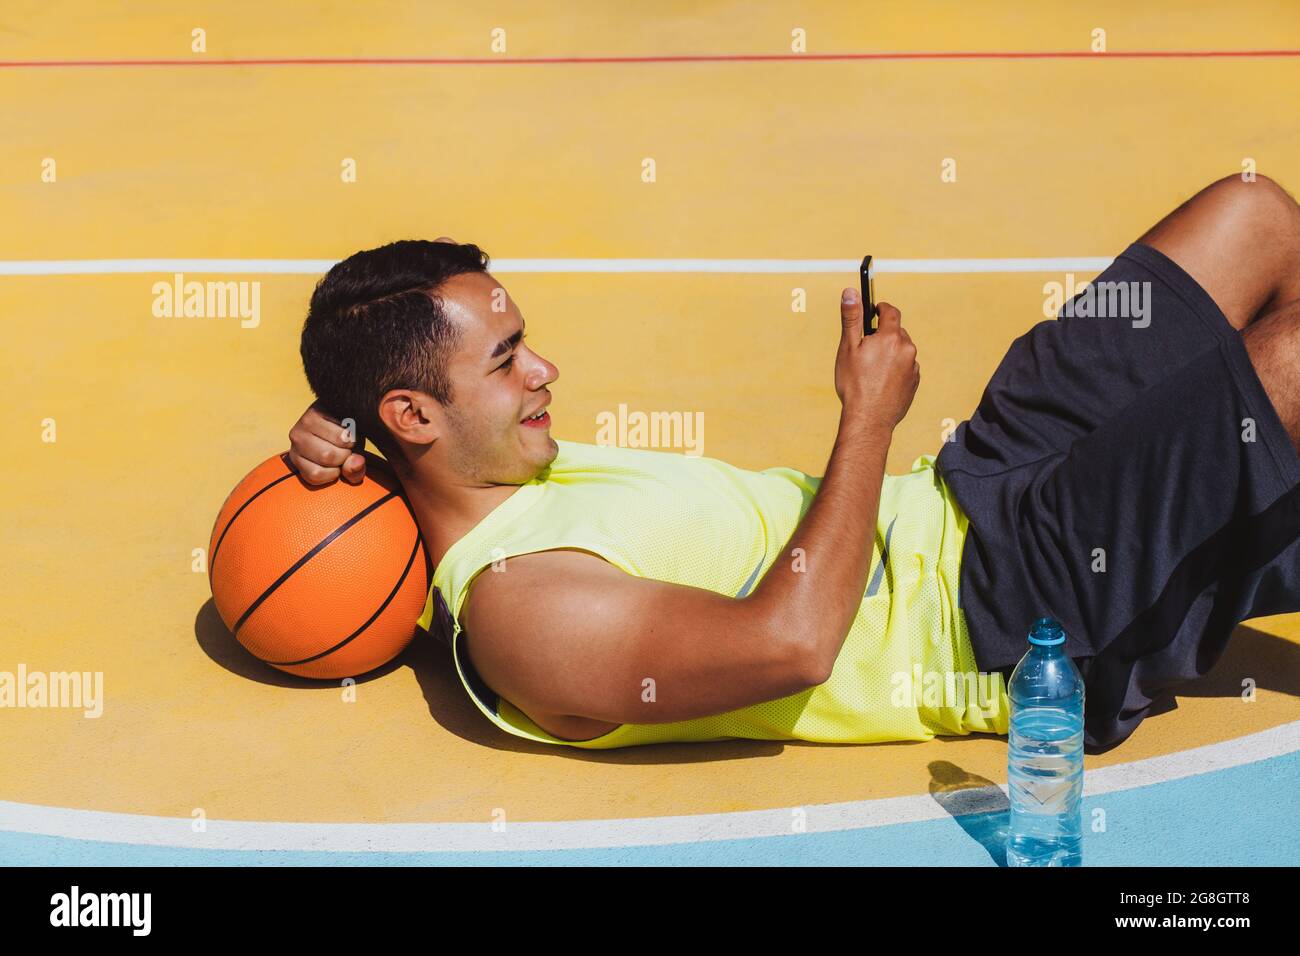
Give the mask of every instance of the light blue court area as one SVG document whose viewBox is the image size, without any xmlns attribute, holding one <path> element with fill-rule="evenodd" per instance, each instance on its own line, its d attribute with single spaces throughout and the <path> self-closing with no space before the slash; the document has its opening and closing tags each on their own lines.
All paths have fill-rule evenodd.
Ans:
<svg viewBox="0 0 1300 956">
<path fill-rule="evenodd" d="M 1002 787 L 991 786 L 950 796 L 958 816 L 813 833 L 668 844 L 533 851 L 415 852 L 356 852 L 201 849 L 95 841 L 0 830 L 0 865 L 138 866 L 439 866 L 516 865 L 520 866 L 875 865 L 933 865 L 1002 866 L 1001 846 L 1007 822 L 1006 797 Z M 1296 821 L 1300 816 L 1300 751 L 1149 785 L 1109 791 L 1084 798 L 1084 860 L 1088 866 L 1292 866 L 1297 853 Z M 1099 810 L 1104 816 L 1104 832 L 1092 831 Z M 962 806 L 993 806 L 981 812 L 960 813 Z M 1252 794 L 1248 812 L 1240 805 L 1241 794 Z"/>
</svg>

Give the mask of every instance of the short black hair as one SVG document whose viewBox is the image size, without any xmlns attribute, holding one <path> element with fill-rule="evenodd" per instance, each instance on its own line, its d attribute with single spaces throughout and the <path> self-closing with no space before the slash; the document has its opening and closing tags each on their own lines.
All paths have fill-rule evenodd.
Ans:
<svg viewBox="0 0 1300 956">
<path fill-rule="evenodd" d="M 383 395 L 395 388 L 425 392 L 446 407 L 454 401 L 448 366 L 464 334 L 446 314 L 438 290 L 453 275 L 487 271 L 490 259 L 477 245 L 421 240 L 404 240 L 356 253 L 334 265 L 316 285 L 302 331 L 300 351 L 306 376 L 321 408 L 338 419 L 354 418 L 359 440 L 354 450 L 362 451 L 366 437 L 390 459 L 400 455 L 400 446 L 379 419 L 378 408 Z"/>
</svg>

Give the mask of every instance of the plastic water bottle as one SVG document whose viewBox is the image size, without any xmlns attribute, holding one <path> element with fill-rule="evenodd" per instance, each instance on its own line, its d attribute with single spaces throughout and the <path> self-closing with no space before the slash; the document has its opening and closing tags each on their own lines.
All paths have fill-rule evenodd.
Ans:
<svg viewBox="0 0 1300 956">
<path fill-rule="evenodd" d="M 1081 866 L 1084 711 L 1085 691 L 1083 677 L 1065 650 L 1066 635 L 1058 621 L 1045 617 L 1036 620 L 1028 636 L 1030 647 L 1012 673 L 1007 692 L 1010 703 L 1008 783 L 1010 816 L 1006 853 L 1008 866 Z"/>
</svg>

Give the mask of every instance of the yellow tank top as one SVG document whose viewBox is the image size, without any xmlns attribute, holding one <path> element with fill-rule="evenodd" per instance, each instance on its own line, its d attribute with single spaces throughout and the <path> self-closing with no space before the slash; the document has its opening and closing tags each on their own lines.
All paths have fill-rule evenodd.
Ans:
<svg viewBox="0 0 1300 956">
<path fill-rule="evenodd" d="M 420 624 L 426 631 L 437 625 L 449 637 L 457 674 L 477 707 L 502 730 L 532 740 L 594 750 L 664 742 L 744 738 L 846 743 L 917 740 L 976 732 L 1007 733 L 1009 710 L 1002 674 L 978 675 L 965 620 L 957 601 L 961 550 L 969 523 L 933 466 L 935 455 L 919 456 L 909 473 L 884 477 L 871 569 L 861 604 L 827 682 L 791 695 L 709 717 L 666 723 L 624 724 L 590 741 L 568 741 L 552 736 L 482 682 L 465 656 L 460 615 L 471 582 L 497 559 L 556 548 L 577 548 L 594 552 L 629 574 L 704 588 L 737 598 L 749 594 L 776 560 L 797 560 L 785 550 L 822 479 L 782 466 L 752 472 L 709 457 L 557 440 L 558 456 L 542 474 L 521 486 L 451 547 L 437 567 Z"/>
</svg>

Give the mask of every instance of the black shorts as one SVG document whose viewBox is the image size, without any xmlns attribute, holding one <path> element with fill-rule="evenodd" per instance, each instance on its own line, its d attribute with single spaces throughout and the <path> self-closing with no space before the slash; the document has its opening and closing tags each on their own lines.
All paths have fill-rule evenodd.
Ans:
<svg viewBox="0 0 1300 956">
<path fill-rule="evenodd" d="M 959 595 L 979 669 L 1008 673 L 1025 652 L 1032 620 L 1047 615 L 1063 622 L 1067 652 L 1079 663 L 1086 682 L 1085 743 L 1091 750 L 1117 745 L 1179 685 L 1205 674 L 1220 657 L 1236 624 L 1254 617 L 1300 610 L 1300 459 L 1235 330 L 1208 293 L 1177 264 L 1152 247 L 1133 243 L 1092 283 L 1149 283 L 1145 316 L 1136 318 L 1133 300 L 1126 316 L 1084 316 L 1082 296 L 1013 341 L 970 419 L 962 423 L 937 456 L 936 466 L 971 523 L 963 551 Z"/>
</svg>

